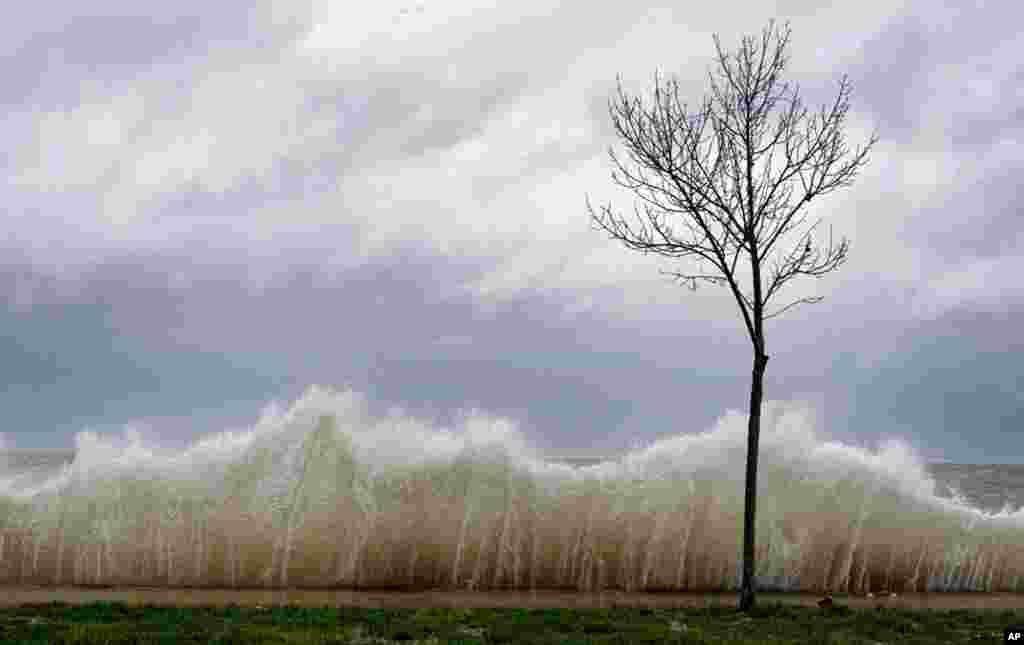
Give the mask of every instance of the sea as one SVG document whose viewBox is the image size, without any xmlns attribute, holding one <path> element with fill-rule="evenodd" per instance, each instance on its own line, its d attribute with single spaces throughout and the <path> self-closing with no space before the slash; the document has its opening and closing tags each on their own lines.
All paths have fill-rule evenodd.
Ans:
<svg viewBox="0 0 1024 645">
<path fill-rule="evenodd" d="M 999 512 L 1005 508 L 1018 509 L 1024 508 L 1024 464 L 960 464 L 945 462 L 924 463 L 927 474 L 935 480 L 935 495 L 952 500 L 960 500 L 972 507 L 991 513 Z M 75 450 L 32 449 L 0 451 L 0 473 L 7 477 L 18 477 L 22 485 L 41 484 L 75 461 Z M 544 460 L 554 464 L 565 464 L 575 468 L 584 468 L 617 461 L 622 455 L 584 455 L 558 452 L 547 455 Z"/>
<path fill-rule="evenodd" d="M 732 411 L 699 434 L 681 433 L 619 455 L 550 454 L 538 451 L 512 421 L 474 412 L 447 428 L 397 411 L 384 418 L 369 415 L 365 398 L 353 391 L 312 388 L 288 407 L 270 406 L 250 429 L 207 436 L 182 449 L 163 448 L 131 431 L 120 437 L 80 432 L 74 452 L 11 450 L 0 453 L 0 584 L 172 588 L 527 590 L 729 592 L 739 588 L 746 416 Z M 907 443 L 893 439 L 873 450 L 820 437 L 808 410 L 796 404 L 768 401 L 763 415 L 759 475 L 756 573 L 759 589 L 775 591 L 1024 592 L 1024 465 L 924 463 Z"/>
</svg>

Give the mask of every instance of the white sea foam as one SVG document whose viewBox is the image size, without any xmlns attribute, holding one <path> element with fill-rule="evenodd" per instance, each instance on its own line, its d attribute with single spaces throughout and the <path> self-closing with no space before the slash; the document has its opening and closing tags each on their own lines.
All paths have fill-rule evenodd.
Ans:
<svg viewBox="0 0 1024 645">
<path fill-rule="evenodd" d="M 171 449 L 129 426 L 119 436 L 83 430 L 76 438 L 75 460 L 60 470 L 42 474 L 0 473 L 0 526 L 10 558 L 0 563 L 0 579 L 163 584 L 308 585 L 423 584 L 445 586 L 553 586 L 645 588 L 729 587 L 735 586 L 746 449 L 746 414 L 730 410 L 711 428 L 693 435 L 685 431 L 597 464 L 578 468 L 544 459 L 512 421 L 470 410 L 451 427 L 441 427 L 394 410 L 380 418 L 369 415 L 365 399 L 355 392 L 312 387 L 291 406 L 269 405 L 252 427 L 205 436 L 182 449 Z M 892 439 L 873 451 L 820 437 L 806 405 L 768 401 L 764 407 L 760 447 L 758 541 L 763 549 L 758 565 L 761 584 L 778 588 L 870 588 L 969 589 L 1024 588 L 1024 510 L 987 513 L 956 499 L 941 498 L 919 455 L 908 443 Z"/>
</svg>

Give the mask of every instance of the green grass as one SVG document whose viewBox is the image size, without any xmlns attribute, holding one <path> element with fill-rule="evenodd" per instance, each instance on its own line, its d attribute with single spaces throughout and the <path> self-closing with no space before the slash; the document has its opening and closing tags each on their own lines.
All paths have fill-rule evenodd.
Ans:
<svg viewBox="0 0 1024 645">
<path fill-rule="evenodd" d="M 80 605 L 55 603 L 0 609 L 0 643 L 77 643 L 84 644 L 159 643 L 276 643 L 297 645 L 331 643 L 453 643 L 485 645 L 494 643 L 571 644 L 656 643 L 830 644 L 837 645 L 871 644 L 999 643 L 1007 626 L 1024 623 L 1024 611 L 914 610 L 887 608 L 853 610 L 839 605 L 828 610 L 775 604 L 760 606 L 747 616 L 730 607 L 714 606 L 702 609 L 647 609 L 629 608 L 576 610 L 564 609 L 376 609 L 276 607 L 264 608 L 213 608 L 137 607 L 111 603 Z"/>
</svg>

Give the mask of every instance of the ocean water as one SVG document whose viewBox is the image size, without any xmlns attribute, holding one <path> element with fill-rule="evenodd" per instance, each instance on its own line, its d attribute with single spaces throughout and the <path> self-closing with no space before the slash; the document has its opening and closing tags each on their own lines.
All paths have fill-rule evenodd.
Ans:
<svg viewBox="0 0 1024 645">
<path fill-rule="evenodd" d="M 1024 507 L 1024 464 L 959 464 L 943 462 L 923 463 L 925 474 L 935 482 L 935 494 L 946 499 L 957 500 L 969 507 L 991 513 L 997 513 L 1005 509 L 1018 510 Z M 620 457 L 579 456 L 570 453 L 547 456 L 549 461 L 580 467 L 588 467 L 607 461 L 614 461 Z"/>
<path fill-rule="evenodd" d="M 359 394 L 313 388 L 287 409 L 272 405 L 251 429 L 208 436 L 184 449 L 163 448 L 130 429 L 120 437 L 81 432 L 72 455 L 7 452 L 0 461 L 0 584 L 167 587 L 500 590 L 734 591 L 738 586 L 743 503 L 746 416 L 732 411 L 700 434 L 680 434 L 609 460 L 544 457 L 506 420 L 470 414 L 450 429 L 395 413 L 385 419 L 371 418 Z M 758 501 L 758 586 L 767 591 L 1024 591 L 1024 466 L 924 465 L 907 444 L 894 440 L 873 451 L 821 438 L 802 407 L 767 401 L 763 418 Z"/>
</svg>

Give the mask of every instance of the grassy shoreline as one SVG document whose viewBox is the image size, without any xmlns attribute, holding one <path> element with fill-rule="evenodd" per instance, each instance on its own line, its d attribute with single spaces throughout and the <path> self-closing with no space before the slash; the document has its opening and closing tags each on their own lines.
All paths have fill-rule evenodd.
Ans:
<svg viewBox="0 0 1024 645">
<path fill-rule="evenodd" d="M 749 614 L 743 614 L 730 605 L 713 604 L 703 607 L 675 608 L 627 607 L 579 609 L 557 608 L 384 608 L 265 606 L 189 607 L 138 605 L 115 602 L 27 604 L 0 609 L 0 643 L 75 643 L 85 645 L 104 643 L 437 643 L 487 644 L 494 643 L 560 644 L 567 643 L 731 643 L 751 645 L 786 644 L 876 645 L 882 643 L 1000 643 L 1008 626 L 1024 624 L 1024 609 L 969 610 L 965 609 L 926 610 L 898 607 L 850 608 L 838 596 L 834 606 L 826 609 L 778 603 L 762 603 Z"/>
</svg>

